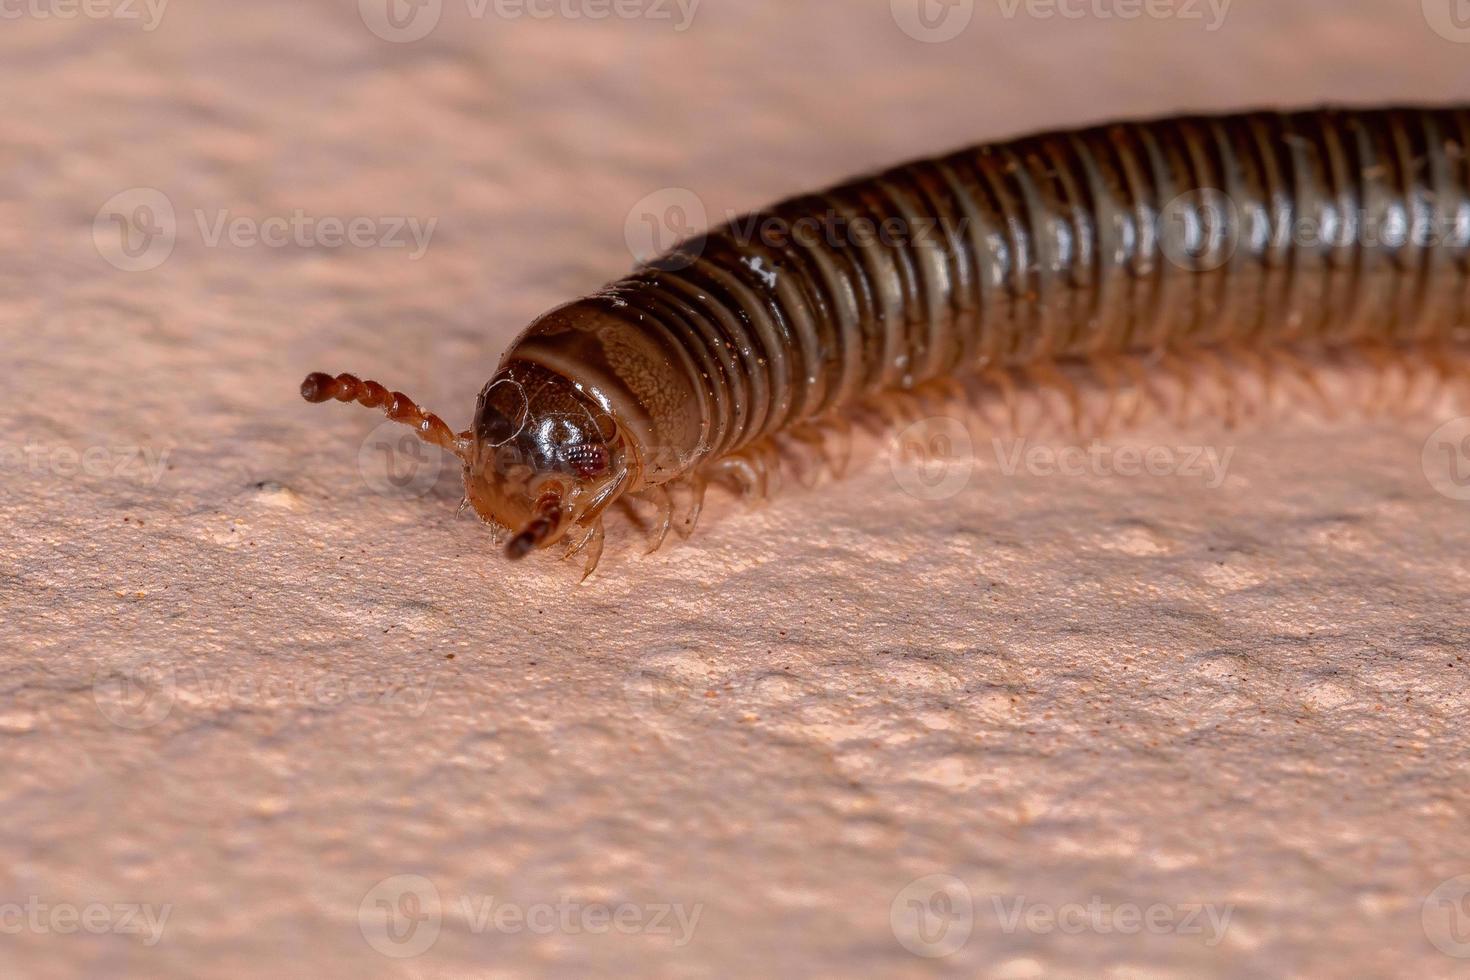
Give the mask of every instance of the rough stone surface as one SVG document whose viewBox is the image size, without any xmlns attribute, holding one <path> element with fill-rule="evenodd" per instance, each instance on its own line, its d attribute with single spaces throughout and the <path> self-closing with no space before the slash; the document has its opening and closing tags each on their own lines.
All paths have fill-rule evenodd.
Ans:
<svg viewBox="0 0 1470 980">
<path fill-rule="evenodd" d="M 161 21 L 51 16 L 65 5 L 17 3 L 0 36 L 0 245 L 5 378 L 0 495 L 0 967 L 8 976 L 838 976 L 1452 976 L 1467 964 L 1439 950 L 1470 930 L 1453 877 L 1470 874 L 1466 778 L 1468 506 L 1431 490 L 1420 454 L 1437 420 L 1146 429 L 1128 444 L 1234 449 L 1223 485 L 1185 476 L 1007 476 L 986 446 L 965 490 L 937 503 L 906 495 L 883 460 L 752 512 L 720 499 L 697 538 L 644 560 L 624 532 L 591 583 L 551 560 L 506 566 L 475 522 L 455 519 L 455 479 L 423 457 L 404 491 L 376 493 L 358 471 L 378 458 L 367 411 L 303 405 L 294 388 L 307 369 L 354 370 L 400 388 L 460 425 L 505 344 L 528 318 L 625 270 L 624 223 L 644 196 L 672 186 L 694 190 L 712 218 L 909 156 L 1047 126 L 1189 109 L 1470 98 L 1469 47 L 1434 32 L 1416 2 L 1237 3 L 1213 32 L 1204 19 L 1106 16 L 1131 7 L 1096 3 L 1082 19 L 1044 18 L 985 1 L 954 41 L 922 44 L 903 33 L 884 0 L 706 0 L 684 32 L 668 21 L 471 17 L 482 5 L 446 0 L 438 28 L 413 44 L 380 40 L 353 3 L 196 0 L 166 6 Z M 217 222 L 293 216 L 436 221 L 428 249 L 248 243 Z M 157 268 L 129 272 L 110 213 L 144 219 L 140 187 L 165 195 L 177 241 Z M 167 916 L 160 936 L 137 935 L 127 905 Z"/>
</svg>

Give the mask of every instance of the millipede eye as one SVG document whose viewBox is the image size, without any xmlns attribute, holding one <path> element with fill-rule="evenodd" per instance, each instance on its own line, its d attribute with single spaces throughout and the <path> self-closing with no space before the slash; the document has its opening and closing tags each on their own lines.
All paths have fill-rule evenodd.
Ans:
<svg viewBox="0 0 1470 980">
<path fill-rule="evenodd" d="M 609 467 L 609 454 L 605 445 L 573 445 L 564 450 L 563 456 L 567 464 L 579 475 L 585 478 L 597 476 L 606 473 Z"/>
</svg>

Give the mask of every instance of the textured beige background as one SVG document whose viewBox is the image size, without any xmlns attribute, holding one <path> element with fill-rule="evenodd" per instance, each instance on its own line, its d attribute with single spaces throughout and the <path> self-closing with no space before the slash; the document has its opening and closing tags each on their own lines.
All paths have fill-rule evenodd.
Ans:
<svg viewBox="0 0 1470 980">
<path fill-rule="evenodd" d="M 791 492 L 754 513 L 720 499 L 697 539 L 642 561 L 625 533 L 588 586 L 554 561 L 506 566 L 475 522 L 456 519 L 453 475 L 420 468 L 406 492 L 374 493 L 356 462 L 375 421 L 365 410 L 301 404 L 294 387 L 307 369 L 352 369 L 402 388 L 460 425 L 504 345 L 527 319 L 626 270 L 625 220 L 642 197 L 672 186 L 694 191 L 712 216 L 917 154 L 1040 127 L 1186 109 L 1470 98 L 1470 47 L 1433 31 L 1417 0 L 1237 0 L 1217 31 L 1187 17 L 1121 19 L 1106 1 L 1079 20 L 1044 19 L 984 1 L 953 41 L 921 44 L 900 30 L 886 0 L 705 0 L 685 32 L 668 20 L 476 19 L 454 0 L 427 38 L 394 44 L 373 35 L 355 2 L 176 0 L 153 25 L 141 3 L 65 20 L 62 0 L 12 0 L 0 25 L 0 302 L 6 393 L 0 401 L 0 969 L 13 976 L 466 975 L 887 976 L 1455 975 L 1470 963 L 1443 953 L 1470 913 L 1424 900 L 1441 882 L 1470 872 L 1466 777 L 1468 505 L 1432 491 L 1419 456 L 1438 421 L 1274 425 L 1240 432 L 1154 423 L 1138 444 L 1233 449 L 1228 480 L 1215 490 L 1188 476 L 1006 476 L 986 446 L 965 490 L 934 504 L 906 494 L 880 457 L 844 483 Z M 196 218 L 291 216 L 437 221 L 428 250 L 209 243 Z M 175 213 L 173 253 L 149 271 L 121 271 L 109 210 L 135 215 L 140 187 L 159 190 Z M 474 919 L 491 901 L 518 912 L 577 902 L 570 926 L 512 931 Z M 383 897 L 419 957 L 385 957 Z M 129 932 L 128 905 L 169 914 L 158 942 Z M 652 921 L 661 903 L 698 917 L 689 942 Z M 1044 915 L 1096 901 L 1114 912 L 1049 930 Z M 1119 932 L 1151 905 L 1173 930 Z M 619 906 L 638 934 L 590 931 Z M 156 481 L 131 456 L 167 454 Z M 1198 905 L 1231 917 L 1218 938 Z"/>
</svg>

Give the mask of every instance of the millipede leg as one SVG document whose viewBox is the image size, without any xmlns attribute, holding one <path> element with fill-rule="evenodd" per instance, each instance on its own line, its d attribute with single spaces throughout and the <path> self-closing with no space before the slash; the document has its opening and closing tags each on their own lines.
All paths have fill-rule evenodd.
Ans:
<svg viewBox="0 0 1470 980">
<path fill-rule="evenodd" d="M 1168 400 L 1158 390 L 1138 357 L 1124 356 L 1120 362 L 1133 383 L 1138 394 L 1131 411 L 1125 419 L 1125 425 L 1130 426 L 1137 424 L 1146 405 L 1151 405 L 1160 412 L 1168 412 Z"/>
<path fill-rule="evenodd" d="M 1100 381 L 1103 389 L 1103 404 L 1100 417 L 1091 421 L 1091 436 L 1101 439 L 1107 437 L 1121 394 L 1122 386 L 1114 357 L 1094 353 L 1089 357 L 1088 364 L 1090 369 Z"/>
<path fill-rule="evenodd" d="M 1058 370 L 1054 362 L 1045 360 L 1028 367 L 1027 374 L 1039 389 L 1051 388 L 1059 392 L 1065 400 L 1070 413 L 1069 418 L 1058 419 L 1059 426 L 1064 430 L 1070 428 L 1073 435 L 1078 438 L 1083 437 L 1083 421 L 1084 415 L 1080 393 L 1075 384 Z"/>
<path fill-rule="evenodd" d="M 1001 395 L 1010 430 L 1014 432 L 1018 431 L 1020 426 L 1018 399 L 1015 382 L 1008 370 L 1002 367 L 986 369 L 981 378 L 995 386 Z"/>
<path fill-rule="evenodd" d="M 591 524 L 585 527 L 584 533 L 579 537 L 575 539 L 569 536 L 566 540 L 567 545 L 560 559 L 564 561 L 573 557 L 584 549 L 590 541 L 594 532 L 595 524 Z"/>
<path fill-rule="evenodd" d="M 820 477 L 820 468 L 824 461 L 821 451 L 823 441 L 820 433 L 810 426 L 802 426 L 792 431 L 790 440 L 783 440 L 778 446 L 778 450 L 787 461 L 799 485 L 806 489 L 815 487 Z"/>
<path fill-rule="evenodd" d="M 675 486 L 690 491 L 690 505 L 683 518 L 674 524 L 674 530 L 682 538 L 687 539 L 695 529 L 702 512 L 709 479 L 705 469 L 701 468 L 678 482 Z"/>
<path fill-rule="evenodd" d="M 1323 389 L 1311 366 L 1301 360 L 1288 350 L 1280 349 L 1273 353 L 1285 364 L 1292 376 L 1305 387 L 1320 407 L 1325 418 L 1333 421 L 1337 416 L 1337 410 L 1331 399 Z"/>
<path fill-rule="evenodd" d="M 748 503 L 752 503 L 762 498 L 766 486 L 763 472 L 754 459 L 746 454 L 724 457 L 713 464 L 714 476 L 722 478 L 729 478 L 736 486 L 743 499 Z"/>
<path fill-rule="evenodd" d="M 601 517 L 593 522 L 591 531 L 586 542 L 587 557 L 582 578 L 583 582 L 594 572 L 600 561 L 603 551 L 605 540 L 604 524 Z"/>
<path fill-rule="evenodd" d="M 1228 366 L 1217 352 L 1211 349 L 1200 349 L 1199 354 L 1200 359 L 1212 373 L 1221 390 L 1221 414 L 1225 428 L 1231 430 L 1235 429 L 1239 422 L 1239 393 Z"/>
<path fill-rule="evenodd" d="M 1225 356 L 1228 360 L 1242 362 L 1246 371 L 1251 373 L 1260 380 L 1261 392 L 1258 409 L 1249 413 L 1255 416 L 1266 417 L 1273 413 L 1276 387 L 1274 367 L 1270 360 L 1243 344 L 1229 344 L 1224 348 Z"/>
<path fill-rule="evenodd" d="M 672 525 L 673 501 L 666 486 L 658 485 L 639 495 L 643 499 L 648 500 L 658 508 L 658 516 L 655 526 L 655 530 L 651 537 L 651 544 L 644 554 L 653 554 L 662 546 Z"/>
<path fill-rule="evenodd" d="M 767 441 L 757 449 L 758 457 L 764 478 L 764 496 L 768 498 L 777 495 L 782 488 L 783 480 L 782 462 L 779 451 L 774 439 Z"/>
<path fill-rule="evenodd" d="M 1196 380 L 1188 362 L 1174 351 L 1166 350 L 1162 352 L 1161 365 L 1178 381 L 1179 397 L 1175 412 L 1175 423 L 1183 427 L 1188 424 L 1193 406 L 1191 395 L 1196 384 Z"/>
</svg>

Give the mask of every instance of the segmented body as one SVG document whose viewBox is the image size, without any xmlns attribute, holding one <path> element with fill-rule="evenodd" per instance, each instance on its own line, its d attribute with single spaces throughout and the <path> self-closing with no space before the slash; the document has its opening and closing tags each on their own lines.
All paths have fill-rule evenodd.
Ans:
<svg viewBox="0 0 1470 980">
<path fill-rule="evenodd" d="M 533 426 L 546 415 L 527 379 L 562 378 L 613 424 L 625 456 L 615 498 L 683 480 L 701 481 L 718 466 L 761 467 L 760 446 L 813 420 L 833 419 L 878 393 L 988 370 L 1167 348 L 1454 344 L 1470 332 L 1470 107 L 1249 114 L 1118 124 L 973 147 L 788 200 L 699 235 L 599 292 L 540 317 L 511 347 L 481 401 L 481 413 Z M 609 499 L 563 520 L 592 528 Z M 507 378 L 519 386 L 519 404 L 492 393 Z M 483 517 L 504 521 L 502 509 L 469 495 Z M 494 442 L 470 430 L 466 444 Z"/>
<path fill-rule="evenodd" d="M 975 147 L 790 200 L 702 235 L 580 304 L 642 332 L 679 374 L 688 394 L 670 409 L 700 423 L 658 425 L 666 453 L 661 480 L 888 388 L 906 388 L 948 374 L 1052 358 L 1234 342 L 1253 345 L 1447 340 L 1470 325 L 1470 109 L 1269 113 L 1122 124 Z M 505 358 L 539 357 L 545 336 L 534 328 Z M 576 364 L 551 358 L 557 368 L 574 373 Z"/>
</svg>

